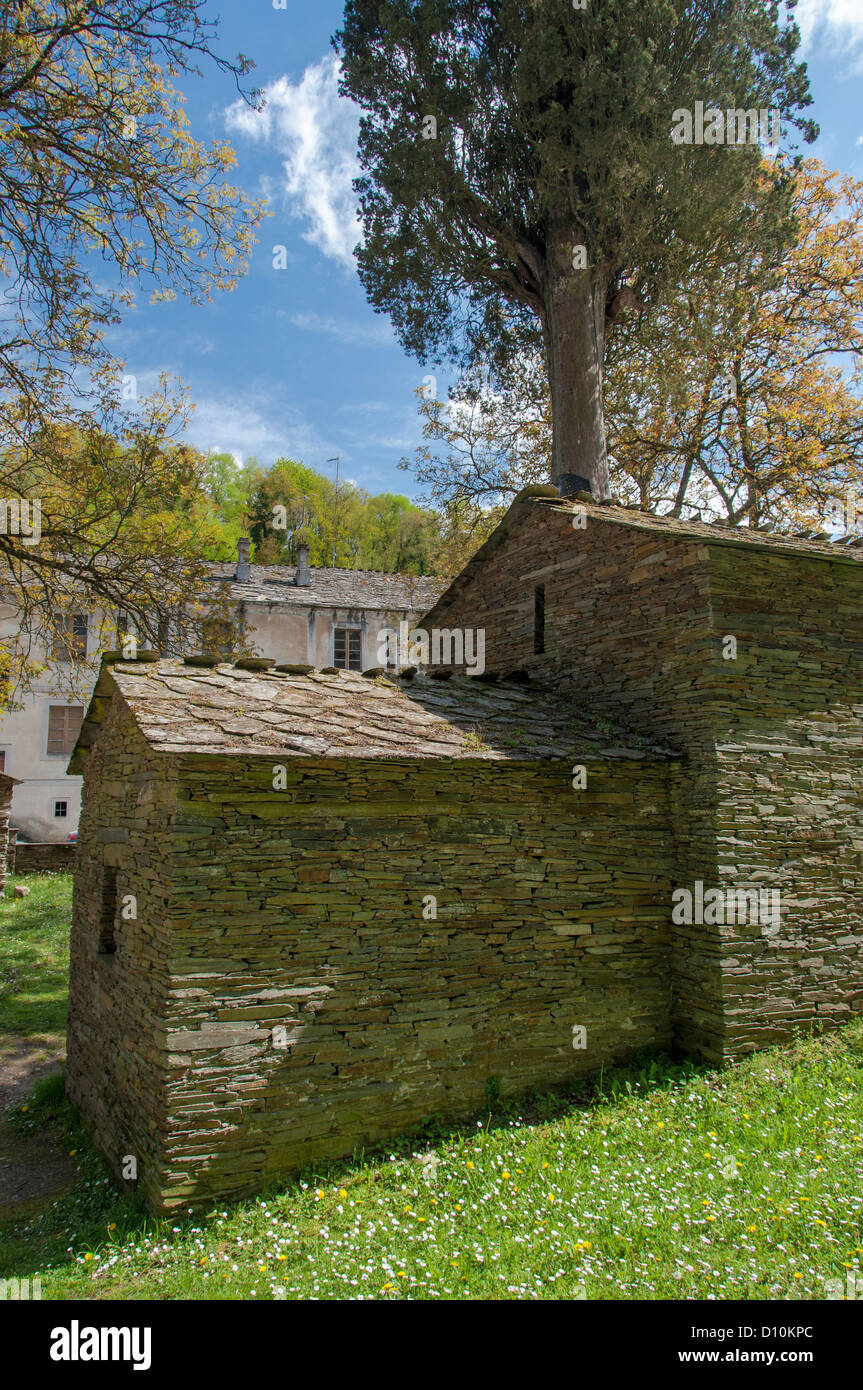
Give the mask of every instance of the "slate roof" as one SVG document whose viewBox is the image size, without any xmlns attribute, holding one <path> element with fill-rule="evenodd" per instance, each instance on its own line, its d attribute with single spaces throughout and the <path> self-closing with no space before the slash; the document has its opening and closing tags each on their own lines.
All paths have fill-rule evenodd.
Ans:
<svg viewBox="0 0 863 1390">
<path fill-rule="evenodd" d="M 863 564 L 863 540 L 859 537 L 834 541 L 752 529 L 748 527 L 734 527 L 649 514 L 636 509 L 565 498 L 535 496 L 528 500 L 572 514 L 577 506 L 583 506 L 589 517 L 609 523 L 667 536 L 704 541 L 712 545 L 722 545 L 807 555 L 828 560 Z"/>
<path fill-rule="evenodd" d="M 829 562 L 859 565 L 863 562 L 863 538 L 835 542 L 755 530 L 745 527 L 730 527 L 649 514 L 634 508 L 599 503 L 587 493 L 562 498 L 555 487 L 548 485 L 525 488 L 515 499 L 496 528 L 453 580 L 443 586 L 440 598 L 444 598 L 450 589 L 457 594 L 470 586 L 478 569 L 500 547 L 506 543 L 511 528 L 523 519 L 532 505 L 572 516 L 579 506 L 587 513 L 587 521 L 620 526 L 682 541 L 695 541 L 713 546 L 730 546 L 825 560 Z M 422 616 L 421 625 L 431 625 L 435 620 L 439 601 L 436 597 Z"/>
<path fill-rule="evenodd" d="M 295 674 L 249 671 L 226 665 L 205 669 L 178 661 L 160 660 L 153 662 L 105 662 L 68 769 L 78 774 L 115 691 L 119 691 L 152 749 L 171 754 L 191 753 L 299 758 L 528 760 L 637 758 L 652 759 L 673 756 L 667 749 L 592 717 L 581 706 L 546 687 L 455 676 L 446 681 L 422 675 L 411 681 L 369 678 L 353 672 Z"/>
<path fill-rule="evenodd" d="M 295 585 L 296 566 L 250 565 L 250 580 L 240 582 L 235 579 L 236 562 L 212 564 L 213 578 L 228 585 L 232 600 L 252 604 L 288 602 L 301 607 L 323 606 L 339 608 L 391 610 L 424 612 L 448 586 L 450 581 L 446 578 L 333 568 L 309 568 L 310 584 L 306 586 Z"/>
</svg>

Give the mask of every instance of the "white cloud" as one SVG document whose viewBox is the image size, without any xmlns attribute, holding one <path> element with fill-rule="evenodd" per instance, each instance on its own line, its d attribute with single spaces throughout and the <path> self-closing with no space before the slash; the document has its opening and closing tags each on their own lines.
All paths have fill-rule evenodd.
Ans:
<svg viewBox="0 0 863 1390">
<path fill-rule="evenodd" d="M 301 459 L 312 467 L 319 467 L 322 460 L 339 451 L 339 446 L 332 438 L 328 441 L 321 436 L 313 424 L 297 409 L 293 409 L 274 397 L 271 408 L 267 401 L 234 404 L 218 396 L 196 396 L 196 409 L 185 435 L 188 442 L 203 450 L 232 453 L 238 461 L 253 456 L 263 463 L 270 463 L 278 457 Z"/>
<path fill-rule="evenodd" d="M 341 403 L 338 408 L 338 414 L 352 413 L 360 413 L 377 415 L 384 414 L 392 414 L 394 409 L 392 401 L 370 400 L 358 402 Z"/>
<path fill-rule="evenodd" d="M 281 191 L 293 216 L 305 220 L 309 227 L 302 235 L 325 255 L 348 268 L 354 268 L 353 247 L 362 239 L 352 182 L 359 172 L 356 151 L 359 114 L 355 104 L 338 96 L 339 59 L 333 54 L 308 67 L 299 82 L 293 85 L 286 75 L 264 88 L 265 107 L 258 113 L 240 99 L 225 110 L 228 132 L 270 145 L 283 155 Z"/>
<path fill-rule="evenodd" d="M 391 344 L 395 342 L 393 331 L 388 321 L 379 319 L 371 322 L 353 322 L 349 320 L 319 315 L 315 313 L 296 313 L 289 316 L 289 321 L 299 329 L 327 334 L 346 344 L 370 346 Z"/>
<path fill-rule="evenodd" d="M 863 62 L 863 8 L 859 0 L 800 0 L 794 16 L 802 35 L 802 51 L 805 56 L 816 50 L 835 52 L 840 52 L 856 66 Z"/>
<path fill-rule="evenodd" d="M 418 431 L 399 434 L 379 436 L 368 436 L 365 442 L 382 449 L 403 451 L 414 448 L 419 444 Z"/>
</svg>

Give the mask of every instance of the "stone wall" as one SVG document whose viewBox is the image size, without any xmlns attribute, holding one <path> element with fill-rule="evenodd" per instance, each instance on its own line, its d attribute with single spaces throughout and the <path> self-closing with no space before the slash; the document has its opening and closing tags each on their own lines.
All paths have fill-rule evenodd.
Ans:
<svg viewBox="0 0 863 1390">
<path fill-rule="evenodd" d="M 11 811 L 12 783 L 0 775 L 0 896 L 4 892 L 7 874 L 13 872 L 13 867 L 8 861 L 9 825 Z"/>
<path fill-rule="evenodd" d="M 69 1049 L 70 1093 L 82 1104 L 115 1168 L 120 1154 L 138 1155 L 140 1178 L 153 1207 L 241 1194 L 311 1162 L 376 1144 L 435 1113 L 457 1119 L 481 1107 L 491 1076 L 509 1093 L 551 1084 L 670 1041 L 669 896 L 671 872 L 667 762 L 637 759 L 589 764 L 587 789 L 574 791 L 569 764 L 291 761 L 288 789 L 273 791 L 271 760 L 186 755 L 150 783 L 155 800 L 145 810 L 130 793 L 126 779 L 147 769 L 147 759 L 123 720 L 110 715 L 90 756 L 76 891 L 73 996 Z M 101 884 L 96 864 L 105 843 L 124 888 L 137 894 L 139 920 L 119 927 L 117 956 L 107 966 L 95 953 Z M 171 795 L 175 775 L 177 800 L 170 840 L 153 808 Z M 586 1029 L 586 1048 L 573 1049 L 573 1027 Z"/>
<path fill-rule="evenodd" d="M 714 716 L 718 764 L 717 842 L 720 880 L 769 885 L 781 894 L 781 925 L 752 932 L 721 928 L 721 954 L 728 1033 L 737 1052 L 786 1040 L 796 1026 L 841 1024 L 863 1007 L 863 613 L 859 567 L 760 553 L 741 565 L 730 548 L 717 547 L 711 550 L 710 577 L 715 632 L 737 639 L 736 660 L 714 660 Z"/>
<path fill-rule="evenodd" d="M 119 1178 L 125 1157 L 134 1158 L 138 1172 L 152 1183 L 159 1161 L 167 1111 L 166 1056 L 168 961 L 171 952 L 170 903 L 172 884 L 170 865 L 170 816 L 174 803 L 171 766 L 151 753 L 122 701 L 111 707 L 87 762 L 87 794 L 80 824 L 73 904 L 67 1056 L 67 1091 L 91 1124 L 95 1139 Z M 135 919 L 122 916 L 132 908 L 128 895 L 135 897 Z"/>
<path fill-rule="evenodd" d="M 76 856 L 76 843 L 51 842 L 33 843 L 18 841 L 16 846 L 15 865 L 15 872 L 19 874 L 52 872 L 66 874 L 73 872 Z"/>
<path fill-rule="evenodd" d="M 423 621 L 423 627 L 485 626 L 487 669 L 523 667 L 582 695 L 587 705 L 667 740 L 684 756 L 675 773 L 671 803 L 679 886 L 777 888 L 785 895 L 782 931 L 700 925 L 674 927 L 675 1038 L 683 1050 L 719 1060 L 791 1037 L 796 1027 L 838 1023 L 863 1006 L 863 812 L 860 799 L 863 774 L 863 576 L 857 564 L 659 532 L 602 519 L 591 511 L 584 529 L 574 529 L 571 516 L 534 501 L 516 505 L 504 531 L 482 562 L 467 570 Z M 545 653 L 533 651 L 534 590 L 541 583 L 545 591 Z M 722 656 L 725 637 L 737 639 L 737 659 Z"/>
<path fill-rule="evenodd" d="M 675 884 L 699 878 L 715 884 L 718 871 L 715 836 L 716 760 L 710 711 L 712 644 L 706 547 L 588 518 L 585 528 L 573 528 L 571 515 L 528 500 L 513 507 L 502 531 L 423 620 L 422 627 L 484 627 L 487 669 L 493 672 L 522 668 L 582 698 L 586 706 L 669 743 L 687 755 L 674 776 L 671 813 L 676 849 Z M 720 944 L 713 929 L 695 926 L 673 929 L 674 1038 L 683 1051 L 715 1059 L 723 1056 L 724 1022 Z M 535 589 L 543 585 L 545 602 L 544 653 L 534 652 Z"/>
</svg>

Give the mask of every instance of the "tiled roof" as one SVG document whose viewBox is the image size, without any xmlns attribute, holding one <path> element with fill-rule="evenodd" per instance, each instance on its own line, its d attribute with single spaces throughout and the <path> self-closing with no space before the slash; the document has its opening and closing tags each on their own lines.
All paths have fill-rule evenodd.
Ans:
<svg viewBox="0 0 863 1390">
<path fill-rule="evenodd" d="M 160 752 L 315 758 L 527 760 L 666 757 L 669 750 L 591 717 L 582 706 L 547 688 L 511 681 L 491 682 L 457 675 L 446 681 L 422 675 L 411 681 L 368 678 L 350 672 L 296 674 L 244 670 L 225 665 L 204 669 L 177 661 L 105 663 L 68 770 L 79 772 L 115 689 L 120 691 L 149 745 Z"/>
<path fill-rule="evenodd" d="M 296 567 L 250 565 L 250 580 L 241 582 L 235 580 L 236 562 L 212 564 L 214 578 L 229 585 L 231 599 L 247 603 L 288 603 L 302 607 L 316 606 L 421 612 L 428 608 L 448 586 L 449 580 L 445 578 L 334 568 L 309 568 L 309 586 L 299 586 L 294 583 Z"/>
</svg>

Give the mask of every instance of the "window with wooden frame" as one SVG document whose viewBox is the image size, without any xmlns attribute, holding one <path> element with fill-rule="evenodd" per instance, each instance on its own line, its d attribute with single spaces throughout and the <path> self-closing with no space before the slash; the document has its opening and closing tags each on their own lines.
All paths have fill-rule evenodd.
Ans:
<svg viewBox="0 0 863 1390">
<path fill-rule="evenodd" d="M 55 617 L 53 622 L 54 634 L 51 656 L 54 661 L 66 662 L 87 659 L 88 621 L 86 614 L 77 613 Z"/>
<path fill-rule="evenodd" d="M 342 627 L 334 629 L 334 649 L 333 664 L 336 668 L 357 671 L 362 671 L 362 634 L 360 628 L 348 628 Z"/>
<path fill-rule="evenodd" d="M 83 720 L 84 708 L 76 706 L 49 705 L 48 730 L 46 752 L 47 756 L 69 756 L 74 748 Z"/>
</svg>

